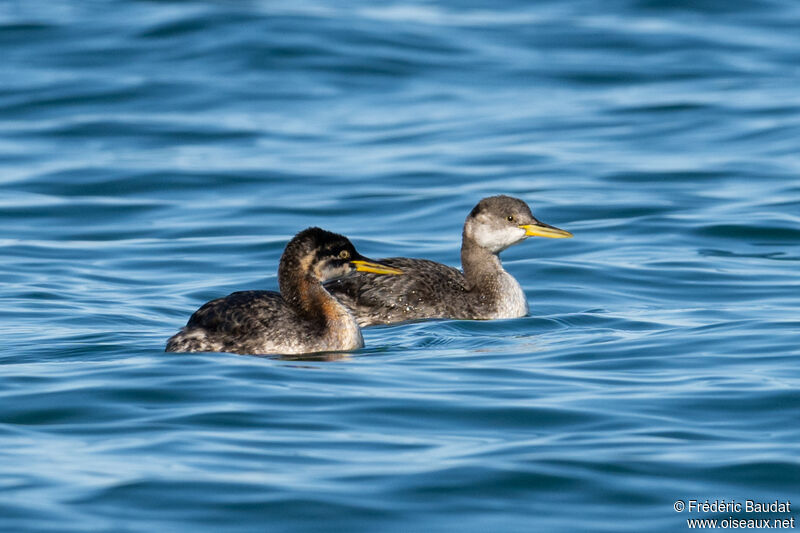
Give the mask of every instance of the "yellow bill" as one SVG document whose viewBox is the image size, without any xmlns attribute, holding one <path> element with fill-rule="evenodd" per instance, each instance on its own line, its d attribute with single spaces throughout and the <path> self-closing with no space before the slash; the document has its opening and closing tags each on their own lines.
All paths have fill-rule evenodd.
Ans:
<svg viewBox="0 0 800 533">
<path fill-rule="evenodd" d="M 401 270 L 374 262 L 363 260 L 352 260 L 351 264 L 355 265 L 357 271 L 373 273 L 377 274 L 398 275 L 403 274 L 403 271 Z"/>
<path fill-rule="evenodd" d="M 539 222 L 535 224 L 520 225 L 519 227 L 526 231 L 526 236 L 537 236 L 551 238 L 569 238 L 574 237 L 572 233 L 544 223 Z"/>
</svg>

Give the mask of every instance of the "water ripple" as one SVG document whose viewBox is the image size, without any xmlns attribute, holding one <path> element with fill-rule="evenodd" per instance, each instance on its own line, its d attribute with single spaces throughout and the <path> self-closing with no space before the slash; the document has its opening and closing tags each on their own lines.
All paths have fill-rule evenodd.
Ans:
<svg viewBox="0 0 800 533">
<path fill-rule="evenodd" d="M 359 0 L 343 5 L 310 1 L 288 4 L 108 0 L 102 5 L 34 0 L 0 6 L 3 84 L 0 88 L 0 289 L 3 342 L 0 423 L 0 528 L 16 531 L 307 531 L 325 528 L 346 531 L 676 531 L 686 524 L 672 506 L 677 499 L 795 500 L 798 475 L 797 263 L 800 234 L 797 139 L 799 119 L 797 3 L 630 0 L 598 6 L 590 2 L 377 5 Z M 366 348 L 349 353 L 293 357 L 163 353 L 165 340 L 205 301 L 238 289 L 277 289 L 277 265 L 286 240 L 305 226 L 319 225 L 348 235 L 365 255 L 425 257 L 457 266 L 463 220 L 481 196 L 515 194 L 530 203 L 537 218 L 574 232 L 573 240 L 531 240 L 502 252 L 505 266 L 519 281 L 530 303 L 531 316 L 492 322 L 441 320 L 366 329 Z"/>
</svg>

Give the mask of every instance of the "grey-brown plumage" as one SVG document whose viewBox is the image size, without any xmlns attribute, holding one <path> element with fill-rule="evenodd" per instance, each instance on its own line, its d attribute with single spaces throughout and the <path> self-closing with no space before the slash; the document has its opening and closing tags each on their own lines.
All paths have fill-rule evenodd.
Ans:
<svg viewBox="0 0 800 533">
<path fill-rule="evenodd" d="M 346 237 L 317 228 L 309 228 L 299 233 L 288 243 L 280 260 L 278 275 L 280 293 L 269 291 L 241 291 L 206 303 L 193 314 L 184 328 L 168 340 L 166 348 L 167 352 L 229 352 L 247 354 L 296 354 L 325 351 L 353 350 L 364 346 L 361 333 L 351 313 L 324 289 L 322 282 L 342 276 L 358 270 L 364 270 L 381 274 L 399 274 L 398 270 L 385 267 L 360 255 Z"/>
<path fill-rule="evenodd" d="M 423 259 L 397 257 L 381 259 L 381 263 L 403 270 L 404 275 L 396 277 L 381 277 L 363 273 L 325 283 L 325 287 L 346 306 L 350 309 L 361 327 L 430 318 L 479 319 L 513 318 L 526 315 L 528 311 L 527 300 L 518 282 L 504 270 L 498 255 L 501 251 L 534 235 L 549 237 L 572 237 L 571 233 L 540 222 L 532 214 L 527 204 L 517 198 L 501 195 L 482 199 L 468 215 L 463 228 L 461 258 L 463 272 L 446 265 Z"/>
</svg>

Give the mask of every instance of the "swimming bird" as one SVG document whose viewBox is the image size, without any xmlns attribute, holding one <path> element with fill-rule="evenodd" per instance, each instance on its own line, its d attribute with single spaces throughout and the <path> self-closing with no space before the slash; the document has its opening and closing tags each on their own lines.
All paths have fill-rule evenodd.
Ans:
<svg viewBox="0 0 800 533">
<path fill-rule="evenodd" d="M 400 270 L 372 261 L 359 254 L 347 237 L 313 227 L 299 232 L 287 245 L 279 262 L 278 277 L 280 292 L 255 290 L 237 292 L 206 303 L 193 314 L 185 327 L 167 341 L 166 352 L 230 352 L 242 354 L 298 354 L 314 352 L 351 350 L 364 347 L 361 332 L 350 312 L 324 289 L 322 282 L 357 271 L 391 275 L 402 274 Z"/>
<path fill-rule="evenodd" d="M 325 288 L 350 309 L 361 327 L 427 318 L 492 319 L 521 317 L 528 313 L 527 299 L 517 280 L 504 270 L 498 255 L 502 251 L 532 236 L 559 238 L 573 237 L 570 232 L 546 224 L 536 219 L 525 201 L 508 196 L 501 195 L 483 198 L 467 216 L 463 229 L 461 256 L 463 272 L 449 266 L 424 259 L 395 257 L 378 260 L 383 264 L 403 270 L 404 276 L 380 277 L 365 273 L 327 282 Z"/>
</svg>

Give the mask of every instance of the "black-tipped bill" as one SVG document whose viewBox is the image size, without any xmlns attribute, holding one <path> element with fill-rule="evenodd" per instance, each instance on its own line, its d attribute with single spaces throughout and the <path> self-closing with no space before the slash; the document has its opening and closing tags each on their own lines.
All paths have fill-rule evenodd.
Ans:
<svg viewBox="0 0 800 533">
<path fill-rule="evenodd" d="M 533 224 L 520 225 L 519 227 L 526 231 L 526 236 L 537 236 L 551 238 L 569 238 L 574 237 L 572 233 L 538 221 Z"/>
<path fill-rule="evenodd" d="M 357 271 L 388 275 L 398 275 L 403 274 L 403 271 L 365 258 L 350 261 L 351 264 L 355 265 Z"/>
</svg>

